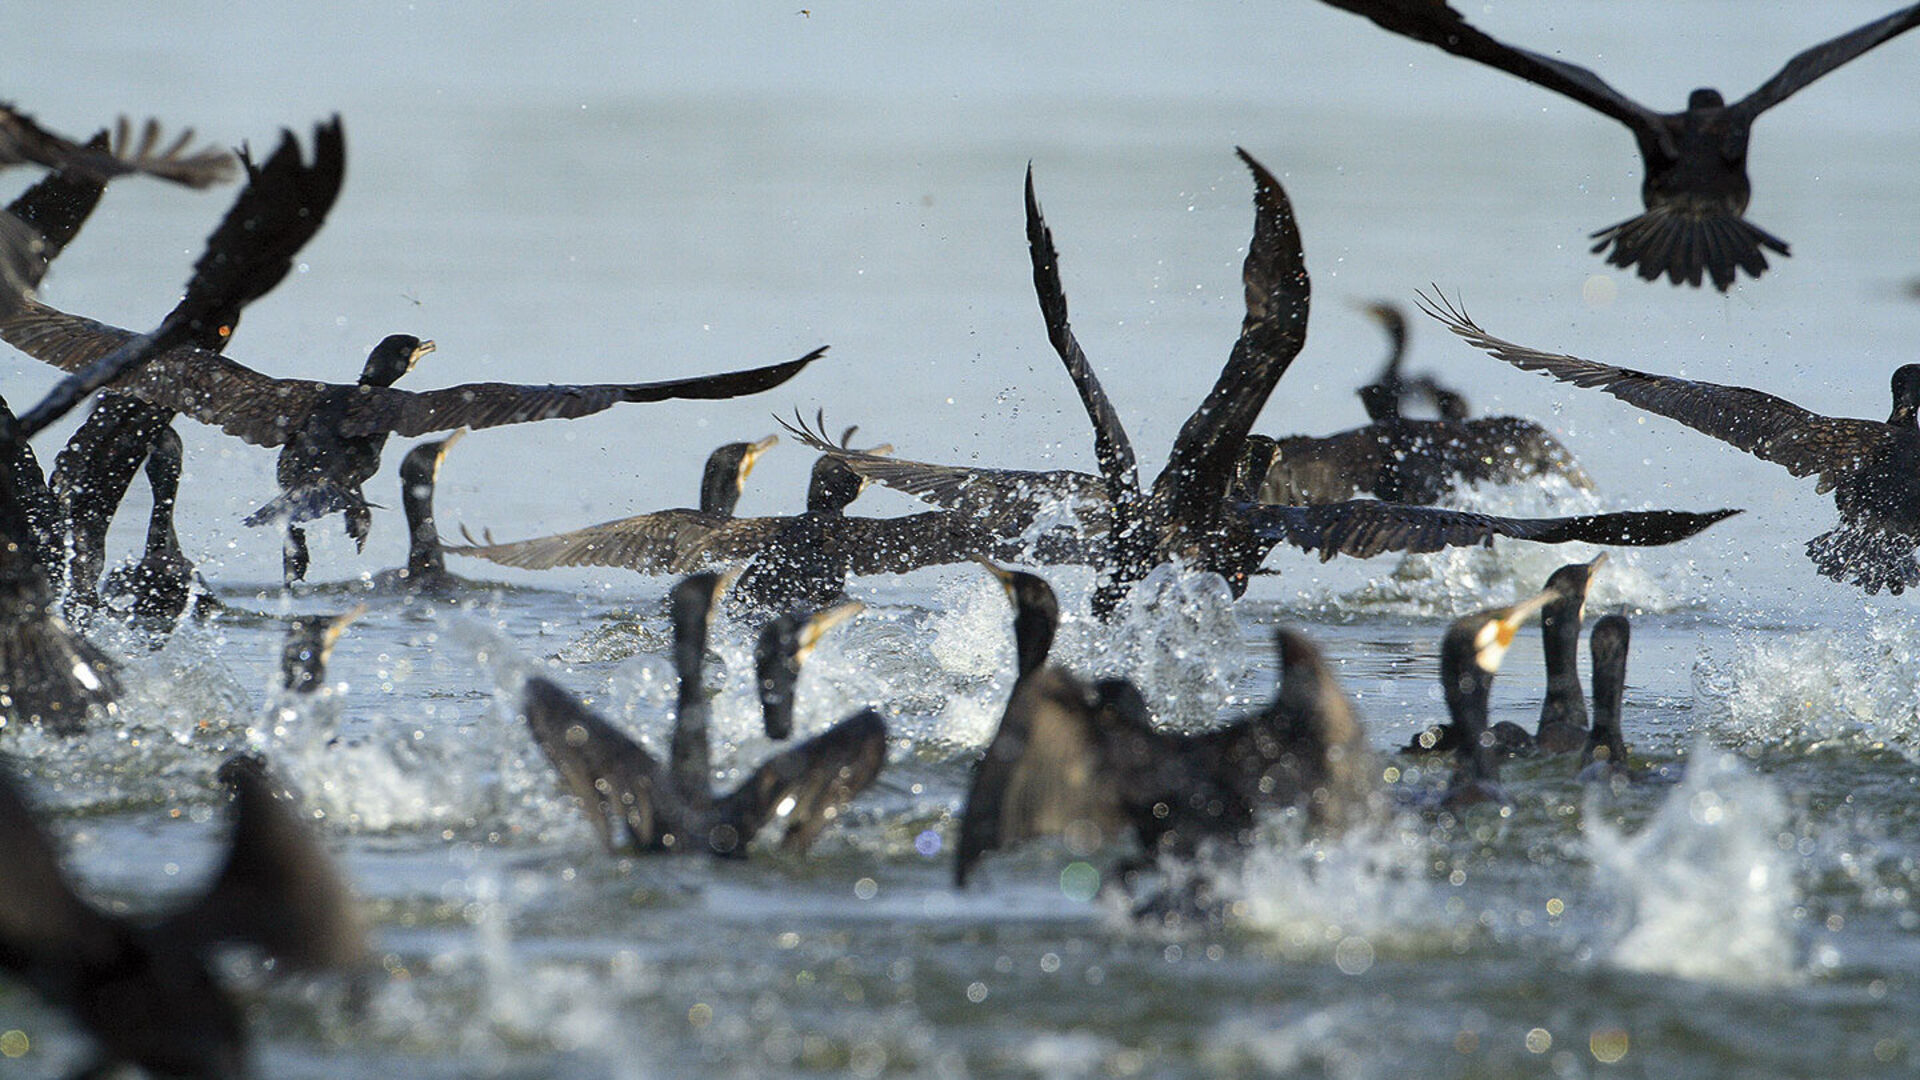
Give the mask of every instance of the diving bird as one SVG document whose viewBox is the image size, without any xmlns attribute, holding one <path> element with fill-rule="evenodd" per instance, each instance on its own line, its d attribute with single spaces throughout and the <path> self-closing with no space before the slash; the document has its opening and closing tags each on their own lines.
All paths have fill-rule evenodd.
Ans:
<svg viewBox="0 0 1920 1080">
<path fill-rule="evenodd" d="M 549 569 L 562 566 L 612 566 L 647 574 L 685 574 L 718 567 L 747 557 L 781 528 L 773 518 L 744 519 L 733 516 L 745 481 L 760 456 L 778 442 L 777 436 L 768 436 L 755 442 L 731 442 L 715 448 L 704 463 L 698 508 L 672 508 L 624 518 L 555 535 L 502 543 L 495 542 L 488 531 L 481 540 L 462 530 L 469 543 L 445 548 L 453 553 L 525 569 Z"/>
<path fill-rule="evenodd" d="M 1183 424 L 1166 464 L 1150 489 L 1141 487 L 1129 438 L 1070 327 L 1052 238 L 1039 209 L 1029 168 L 1026 185 L 1027 231 L 1036 289 L 1051 343 L 1062 359 L 1092 426 L 1100 476 L 897 463 L 875 467 L 868 458 L 817 441 L 808 444 L 841 458 L 858 473 L 987 522 L 1003 542 L 1025 536 L 1059 507 L 1073 511 L 1078 535 L 1057 543 L 1057 561 L 1090 563 L 1100 571 L 1093 611 L 1104 619 L 1155 566 L 1168 562 L 1221 574 L 1237 597 L 1274 547 L 1284 542 L 1331 558 L 1338 553 L 1361 558 L 1387 550 L 1420 551 L 1491 542 L 1495 534 L 1552 543 L 1581 538 L 1598 544 L 1665 544 L 1686 537 L 1736 511 L 1701 514 L 1655 511 L 1562 518 L 1520 519 L 1361 500 L 1314 506 L 1256 505 L 1237 495 L 1250 428 L 1305 340 L 1309 283 L 1293 213 L 1281 185 L 1243 149 L 1238 154 L 1254 175 L 1256 221 L 1243 271 L 1247 310 L 1240 337 L 1209 394 Z"/>
<path fill-rule="evenodd" d="M 1788 244 L 1744 219 L 1751 191 L 1746 165 L 1751 125 L 1761 114 L 1831 71 L 1920 23 L 1920 5 L 1908 6 L 1797 54 L 1774 76 L 1744 98 L 1729 105 L 1717 89 L 1695 88 L 1681 113 L 1657 113 L 1629 99 L 1584 67 L 1499 42 L 1469 25 L 1461 14 L 1441 0 L 1324 0 L 1331 5 L 1362 15 L 1388 30 L 1490 66 L 1566 96 L 1624 124 L 1635 136 L 1646 170 L 1641 193 L 1646 213 L 1593 233 L 1595 254 L 1612 249 L 1606 260 L 1652 282 L 1664 273 L 1673 284 L 1701 285 L 1703 274 L 1723 293 L 1731 287 L 1741 271 L 1758 278 L 1769 266 L 1762 248 L 1787 256 Z"/>
<path fill-rule="evenodd" d="M 409 335 L 390 335 L 373 348 L 358 383 L 341 385 L 302 379 L 274 379 L 199 346 L 182 345 L 162 351 L 138 370 L 116 381 L 114 389 L 214 426 L 255 445 L 282 448 L 276 472 L 283 494 L 247 518 L 251 524 L 283 523 L 287 529 L 282 572 L 289 583 L 303 578 L 308 563 L 301 522 L 339 510 L 346 512 L 349 535 L 364 543 L 369 511 L 359 488 L 377 467 L 380 452 L 389 434 L 416 436 L 447 430 L 586 416 L 625 402 L 729 398 L 766 390 L 787 381 L 824 353 L 824 347 L 785 363 L 717 375 L 632 384 L 526 386 L 501 383 L 476 383 L 414 393 L 391 386 L 433 345 Z M 0 319 L 0 337 L 41 361 L 74 371 L 126 341 L 132 333 L 57 311 L 30 298 Z M 337 121 L 317 131 L 313 165 L 300 168 L 298 148 L 289 135 L 265 168 L 272 169 L 283 155 L 292 158 L 310 217 L 323 216 L 337 195 L 344 171 L 344 140 Z"/>
<path fill-rule="evenodd" d="M 254 945 L 275 960 L 275 972 L 353 969 L 366 959 L 365 932 L 351 896 L 332 860 L 309 832 L 291 797 L 272 779 L 259 759 L 240 756 L 221 765 L 217 779 L 231 796 L 233 826 L 225 860 L 205 891 L 157 918 L 136 919 L 104 909 L 78 894 L 15 780 L 0 771 L 0 969 L 67 1013 L 96 1042 L 97 1060 L 82 1076 L 105 1076 L 127 1063 L 164 1077 L 235 1078 L 250 1074 L 248 1029 L 242 1010 L 223 983 L 215 956 L 226 943 Z"/>
<path fill-rule="evenodd" d="M 122 175 L 140 173 L 198 189 L 232 178 L 233 158 L 223 150 L 188 151 L 194 130 L 187 128 L 171 143 L 163 143 L 159 122 L 149 119 L 136 137 L 126 117 L 118 120 L 112 148 L 97 144 L 104 139 L 81 144 L 44 129 L 29 116 L 10 105 L 0 104 L 0 168 L 25 162 L 86 174 L 104 181 Z"/>
<path fill-rule="evenodd" d="M 724 585 L 721 576 L 705 572 L 684 578 L 671 592 L 675 666 L 680 680 L 678 708 L 668 759 L 664 764 L 557 684 L 538 675 L 526 681 L 519 706 L 536 743 L 560 775 L 563 787 L 581 802 L 609 851 L 636 853 L 704 852 L 718 856 L 744 856 L 754 836 L 770 824 L 782 827 L 781 850 L 803 852 L 852 799 L 871 783 L 886 758 L 886 723 L 868 708 L 760 764 L 731 793 L 715 795 L 708 737 L 708 698 L 702 680 L 709 619 Z"/>
<path fill-rule="evenodd" d="M 286 198 L 286 185 L 297 182 L 283 161 L 271 162 L 253 177 L 210 237 L 182 299 L 152 333 L 127 336 L 58 383 L 40 403 L 19 418 L 0 408 L 0 723 L 40 722 L 66 732 L 81 728 L 88 708 L 110 707 L 119 690 L 110 660 L 69 628 L 54 612 L 50 577 L 59 573 L 58 561 L 43 561 L 31 542 L 31 507 L 52 499 L 27 447 L 27 440 L 110 381 L 135 373 L 153 357 L 199 336 L 269 290 L 286 275 L 301 243 L 313 233 L 296 200 Z M 29 286 L 38 270 L 39 239 L 30 226 L 10 214 L 0 214 L 0 322 L 36 306 Z"/>
<path fill-rule="evenodd" d="M 1493 337 L 1475 324 L 1459 306 L 1439 297 L 1422 297 L 1425 311 L 1468 342 L 1521 369 L 1540 372 L 1566 383 L 1599 389 L 1640 408 L 1677 421 L 1767 461 L 1782 465 L 1794 476 L 1818 475 L 1818 492 L 1834 492 L 1840 526 L 1807 542 L 1806 552 L 1822 575 L 1877 593 L 1882 587 L 1897 595 L 1920 581 L 1914 550 L 1920 543 L 1920 364 L 1902 365 L 1891 374 L 1892 408 L 1887 421 L 1822 416 L 1758 390 L 1653 374 L 1529 348 Z"/>
</svg>

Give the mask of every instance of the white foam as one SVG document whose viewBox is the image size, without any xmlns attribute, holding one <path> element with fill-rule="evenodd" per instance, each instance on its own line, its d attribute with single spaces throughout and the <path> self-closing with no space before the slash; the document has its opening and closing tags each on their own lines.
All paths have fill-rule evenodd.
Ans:
<svg viewBox="0 0 1920 1080">
<path fill-rule="evenodd" d="M 1913 617 L 1885 613 L 1829 629 L 1793 634 L 1773 633 L 1733 645 L 1730 655 L 1703 651 L 1693 666 L 1694 696 L 1717 737 L 1740 744 L 1809 745 L 1838 741 L 1874 748 L 1892 746 L 1913 759 L 1920 756 L 1920 624 Z"/>
</svg>

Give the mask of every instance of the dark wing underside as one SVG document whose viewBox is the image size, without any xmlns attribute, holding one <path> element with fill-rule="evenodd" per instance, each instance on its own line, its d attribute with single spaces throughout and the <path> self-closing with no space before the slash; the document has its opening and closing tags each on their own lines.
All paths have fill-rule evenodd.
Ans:
<svg viewBox="0 0 1920 1080">
<path fill-rule="evenodd" d="M 1673 511 L 1630 511 L 1552 518 L 1515 518 L 1453 510 L 1358 500 L 1319 506 L 1240 505 L 1238 511 L 1254 534 L 1269 544 L 1286 543 L 1329 560 L 1337 555 L 1364 558 L 1390 551 L 1431 552 L 1458 546 L 1490 545 L 1495 536 L 1549 543 L 1580 541 L 1601 545 L 1657 546 L 1682 540 L 1739 511 L 1723 510 L 1704 513 Z"/>
<path fill-rule="evenodd" d="M 825 352 L 822 347 L 794 361 L 728 373 L 648 383 L 540 386 L 499 383 L 475 383 L 423 392 L 376 386 L 346 386 L 310 380 L 272 378 L 207 350 L 184 346 L 165 351 L 114 384 L 114 389 L 184 414 L 256 445 L 282 446 L 330 391 L 351 389 L 339 433 L 348 438 L 389 433 L 412 437 L 462 427 L 479 428 L 542 420 L 579 418 L 625 402 L 727 398 L 760 392 L 786 382 Z M 33 357 L 73 372 L 130 341 L 135 335 L 128 331 L 55 310 L 29 299 L 9 317 L 0 320 L 0 337 Z"/>
<path fill-rule="evenodd" d="M 819 735 L 778 754 L 754 770 L 737 790 L 717 801 L 717 819 L 734 828 L 743 844 L 770 823 L 783 827 L 781 850 L 804 853 L 822 829 L 835 820 L 853 798 L 870 786 L 885 761 L 888 729 L 878 713 L 869 708 L 838 723 Z"/>
<path fill-rule="evenodd" d="M 187 128 L 171 143 L 163 143 L 158 122 L 149 118 L 136 139 L 128 121 L 123 117 L 118 122 L 112 151 L 90 144 L 82 145 L 43 129 L 29 117 L 8 105 L 0 105 L 0 167 L 29 161 L 54 169 L 72 169 L 105 179 L 137 172 L 196 188 L 205 187 L 233 177 L 233 158 L 223 150 L 187 151 L 194 132 Z"/>
<path fill-rule="evenodd" d="M 527 680 L 522 699 L 522 711 L 536 743 L 556 769 L 567 792 L 579 799 L 610 852 L 627 846 L 647 849 L 676 824 L 674 808 L 662 803 L 672 799 L 671 782 L 663 767 L 646 750 L 581 704 L 570 693 L 548 680 L 537 677 Z"/>
<path fill-rule="evenodd" d="M 1774 76 L 1745 98 L 1730 107 L 1730 112 L 1741 114 L 1749 122 L 1760 114 L 1826 74 L 1882 43 L 1920 24 L 1920 3 L 1893 13 L 1797 54 Z"/>
<path fill-rule="evenodd" d="M 1652 374 L 1528 348 L 1496 338 L 1482 330 L 1457 305 L 1422 295 L 1423 310 L 1470 343 L 1523 370 L 1537 371 L 1576 386 L 1597 388 L 1638 407 L 1675 420 L 1751 454 L 1784 467 L 1795 476 L 1819 475 L 1822 492 L 1843 483 L 1871 461 L 1893 436 L 1895 429 L 1879 421 L 1821 416 L 1772 395 L 1755 390 Z"/>
<path fill-rule="evenodd" d="M 832 523 L 832 542 L 846 552 L 850 574 L 907 573 L 922 567 L 968 561 L 976 558 L 1013 559 L 1018 543 L 1004 541 L 991 532 L 975 526 L 966 517 L 942 510 L 891 518 L 843 517 Z"/>
<path fill-rule="evenodd" d="M 596 566 L 619 567 L 647 574 L 686 574 L 750 558 L 782 530 L 790 519 L 778 517 L 733 518 L 687 509 L 671 509 L 613 521 L 565 533 L 508 543 L 494 543 L 489 535 L 484 543 L 475 543 L 468 533 L 469 545 L 444 545 L 445 551 L 518 568 L 539 570 L 567 566 Z"/>
<path fill-rule="evenodd" d="M 1643 137 L 1659 138 L 1659 115 L 1625 97 L 1589 69 L 1505 44 L 1470 26 L 1461 14 L 1440 0 L 1324 0 L 1331 5 L 1362 15 L 1385 29 L 1503 71 L 1573 99 L 1623 123 Z"/>
</svg>

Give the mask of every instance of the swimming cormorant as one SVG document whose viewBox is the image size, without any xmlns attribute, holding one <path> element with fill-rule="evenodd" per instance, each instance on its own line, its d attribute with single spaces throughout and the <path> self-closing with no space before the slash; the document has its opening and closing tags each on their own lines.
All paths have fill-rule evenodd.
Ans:
<svg viewBox="0 0 1920 1080">
<path fill-rule="evenodd" d="M 119 118 L 111 151 L 99 137 L 83 145 L 48 131 L 10 105 L 0 104 L 0 168 L 21 163 L 36 163 L 51 169 L 64 169 L 105 180 L 133 173 L 140 173 L 198 189 L 232 178 L 233 158 L 223 150 L 186 151 L 194 133 L 188 127 L 171 143 L 162 145 L 159 122 L 149 118 L 136 141 L 126 117 Z"/>
<path fill-rule="evenodd" d="M 1537 350 L 1498 339 L 1479 328 L 1462 309 L 1440 297 L 1422 297 L 1427 312 L 1470 343 L 1523 370 L 1539 371 L 1563 382 L 1600 389 L 1635 406 L 1679 422 L 1786 469 L 1794 476 L 1818 475 L 1818 492 L 1834 492 L 1841 525 L 1807 542 L 1806 551 L 1822 575 L 1877 593 L 1883 587 L 1897 595 L 1920 581 L 1914 550 L 1920 543 L 1920 364 L 1905 365 L 1892 372 L 1892 410 L 1887 421 L 1821 416 L 1758 390 L 1658 375 Z"/>
<path fill-rule="evenodd" d="M 745 480 L 760 455 L 778 442 L 776 435 L 753 442 L 724 443 L 710 454 L 703 470 L 699 508 L 673 508 L 611 521 L 561 534 L 496 544 L 489 531 L 478 541 L 463 529 L 468 545 L 447 545 L 448 551 L 522 569 L 548 569 L 564 566 L 614 566 L 647 574 L 696 572 L 744 559 L 779 531 L 778 518 L 741 519 L 733 517 Z"/>
<path fill-rule="evenodd" d="M 1442 799 L 1443 807 L 1456 808 L 1481 802 L 1507 802 L 1506 796 L 1499 786 L 1499 768 L 1493 737 L 1488 726 L 1488 704 L 1493 680 L 1519 628 L 1530 616 L 1553 600 L 1558 593 L 1548 590 L 1518 604 L 1460 617 L 1449 626 L 1441 644 L 1440 671 L 1443 693 L 1450 717 L 1447 734 L 1441 741 L 1452 748 L 1456 764 Z"/>
<path fill-rule="evenodd" d="M 1743 219 L 1751 191 L 1746 165 L 1751 124 L 1766 111 L 1830 71 L 1920 23 L 1920 4 L 1907 7 L 1797 54 L 1778 73 L 1745 98 L 1729 105 L 1716 89 L 1695 89 L 1683 112 L 1660 114 L 1629 100 L 1585 67 L 1501 43 L 1469 25 L 1459 13 L 1441 0 L 1325 0 L 1332 5 L 1363 15 L 1383 28 L 1501 70 L 1568 97 L 1621 122 L 1633 132 L 1646 168 L 1641 192 L 1646 213 L 1593 233 L 1595 254 L 1613 248 L 1606 261 L 1652 281 L 1664 273 L 1672 283 L 1699 286 L 1704 272 L 1719 291 L 1729 290 L 1740 270 L 1758 278 L 1768 266 L 1762 247 L 1787 256 L 1788 244 Z"/>
<path fill-rule="evenodd" d="M 767 622 L 758 635 L 755 650 L 755 674 L 765 730 L 769 738 L 783 741 L 792 735 L 795 696 L 801 668 L 828 630 L 864 610 L 865 604 L 853 601 L 811 613 L 791 611 Z"/>
<path fill-rule="evenodd" d="M 7 972 L 68 1013 L 98 1044 L 98 1060 L 80 1076 L 104 1076 L 126 1062 L 157 1076 L 231 1078 L 249 1075 L 246 1025 L 239 1006 L 224 987 L 212 958 L 216 947 L 231 942 L 251 943 L 275 959 L 274 971 L 348 970 L 365 958 L 365 933 L 350 895 L 329 855 L 311 836 L 291 798 L 270 778 L 257 758 L 235 757 L 220 767 L 217 778 L 232 796 L 233 831 L 224 863 L 202 895 L 157 919 L 138 920 L 102 909 L 78 894 L 13 778 L 0 774 L 0 905 L 0 971 Z"/>
<path fill-rule="evenodd" d="M 616 852 L 651 853 L 705 852 L 721 856 L 744 856 L 754 835 L 771 822 L 783 825 L 782 850 L 803 852 L 849 801 L 869 785 L 885 761 L 886 726 L 875 710 L 866 709 L 761 764 L 731 793 L 715 797 L 708 741 L 708 695 L 701 684 L 708 625 L 724 581 L 717 574 L 703 573 L 684 578 L 671 593 L 675 666 L 680 678 L 679 703 L 668 759 L 665 765 L 554 682 L 538 676 L 526 680 L 520 706 L 537 745 L 557 769 L 565 789 L 582 803 L 608 849 Z"/>
<path fill-rule="evenodd" d="M 309 694 L 317 692 L 326 685 L 326 670 L 334 647 L 350 625 L 367 612 L 366 604 L 362 604 L 349 611 L 335 615 L 301 615 L 290 618 L 281 654 L 282 689 L 295 694 Z"/>
<path fill-rule="evenodd" d="M 1610 614 L 1597 620 L 1590 637 L 1593 677 L 1593 723 L 1581 752 L 1581 778 L 1634 777 L 1621 724 L 1621 713 L 1631 632 L 1629 620 L 1624 615 Z"/>
<path fill-rule="evenodd" d="M 898 462 L 876 469 L 864 458 L 819 441 L 808 444 L 845 460 L 858 473 L 891 485 L 905 472 L 915 472 L 920 496 L 937 502 L 950 492 L 961 497 L 950 509 L 986 500 L 994 537 L 1005 542 L 1028 534 L 1044 508 L 1066 506 L 1077 512 L 1084 545 L 1060 544 L 1059 561 L 1089 562 L 1101 571 L 1093 608 L 1102 617 L 1112 614 L 1131 587 L 1159 564 L 1171 562 L 1221 574 L 1237 597 L 1275 545 L 1285 542 L 1320 554 L 1365 557 L 1384 550 L 1431 551 L 1450 546 L 1489 543 L 1495 535 L 1550 542 L 1580 539 L 1602 544 L 1665 544 L 1684 538 L 1736 511 L 1702 514 L 1656 511 L 1541 519 L 1517 519 L 1363 500 L 1320 506 L 1254 505 L 1234 495 L 1251 426 L 1305 339 L 1309 285 L 1297 229 L 1285 192 L 1267 170 L 1241 149 L 1239 155 L 1255 175 L 1256 224 L 1244 267 L 1247 312 L 1241 335 L 1211 391 L 1185 423 L 1152 490 L 1142 489 L 1127 434 L 1071 330 L 1050 232 L 1041 215 L 1028 169 L 1027 230 L 1036 288 L 1050 340 L 1063 360 L 1093 427 L 1100 477 L 1066 474 L 1068 482 L 1046 485 L 1060 473 L 1016 472 Z"/>
</svg>

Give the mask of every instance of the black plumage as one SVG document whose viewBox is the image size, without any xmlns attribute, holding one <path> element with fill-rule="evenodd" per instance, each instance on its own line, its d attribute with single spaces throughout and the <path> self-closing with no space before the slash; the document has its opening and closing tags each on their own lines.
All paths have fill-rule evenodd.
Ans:
<svg viewBox="0 0 1920 1080">
<path fill-rule="evenodd" d="M 723 581 L 716 575 L 703 572 L 680 581 L 671 594 L 675 666 L 680 678 L 678 709 L 667 762 L 662 762 L 544 676 L 527 680 L 520 707 L 535 741 L 559 774 L 564 788 L 581 802 L 610 851 L 640 853 L 706 852 L 718 856 L 744 856 L 753 837 L 770 823 L 783 826 L 781 849 L 803 852 L 848 803 L 871 783 L 886 758 L 886 726 L 877 713 L 866 709 L 759 765 L 731 793 L 715 796 L 708 738 L 708 697 L 702 683 L 708 624 Z"/>
<path fill-rule="evenodd" d="M 127 118 L 120 118 L 110 148 L 99 137 L 83 145 L 40 127 L 33 119 L 10 105 L 0 104 L 0 168 L 25 162 L 84 174 L 102 180 L 137 172 L 198 189 L 233 177 L 233 158 L 223 150 L 187 151 L 193 136 L 192 128 L 185 129 L 172 143 L 163 143 L 158 122 L 149 118 L 136 137 Z"/>
<path fill-rule="evenodd" d="M 156 920 L 140 921 L 102 910 L 75 893 L 45 833 L 13 780 L 0 771 L 0 968 L 67 1012 L 98 1044 L 98 1062 L 82 1076 L 105 1075 L 123 1062 L 160 1077 L 233 1078 L 249 1074 L 245 1018 L 217 975 L 212 953 L 225 942 L 254 944 L 276 960 L 279 970 L 349 969 L 365 959 L 364 931 L 346 888 L 331 860 L 307 830 L 289 796 L 271 779 L 258 759 L 237 757 L 224 764 L 217 775 L 233 799 L 233 832 L 224 863 L 202 895 Z"/>
<path fill-rule="evenodd" d="M 1787 244 L 1744 219 L 1752 187 L 1745 169 L 1751 125 L 1760 115 L 1825 74 L 1920 23 L 1920 5 L 1909 6 L 1795 55 L 1779 72 L 1746 97 L 1729 105 L 1716 89 L 1694 89 L 1683 112 L 1657 113 L 1627 98 L 1584 67 L 1501 43 L 1469 25 L 1459 13 L 1441 0 L 1325 0 L 1332 5 L 1363 15 L 1385 29 L 1501 70 L 1568 97 L 1624 124 L 1634 135 L 1646 169 L 1641 192 L 1646 213 L 1593 233 L 1595 254 L 1612 249 L 1606 261 L 1653 281 L 1664 273 L 1673 284 L 1700 285 L 1704 273 L 1721 292 L 1730 288 L 1740 271 L 1757 278 L 1768 266 L 1763 249 L 1789 255 Z"/>
<path fill-rule="evenodd" d="M 1834 492 L 1840 526 L 1809 541 L 1805 549 L 1822 575 L 1877 593 L 1883 587 L 1896 595 L 1920 582 L 1914 551 L 1920 544 L 1920 364 L 1903 365 L 1891 375 L 1892 408 L 1887 421 L 1821 416 L 1762 391 L 1642 372 L 1520 346 L 1486 334 L 1460 308 L 1440 298 L 1425 298 L 1427 312 L 1472 344 L 1521 369 L 1540 372 L 1566 383 L 1599 389 L 1640 408 L 1674 420 L 1788 470 L 1794 477 L 1817 475 L 1819 493 Z"/>
<path fill-rule="evenodd" d="M 1631 629 L 1629 620 L 1622 614 L 1610 614 L 1597 620 L 1589 638 L 1593 675 L 1593 723 L 1581 752 L 1581 777 L 1595 779 L 1617 777 L 1632 779 L 1638 776 L 1629 761 L 1621 720 Z"/>
</svg>

